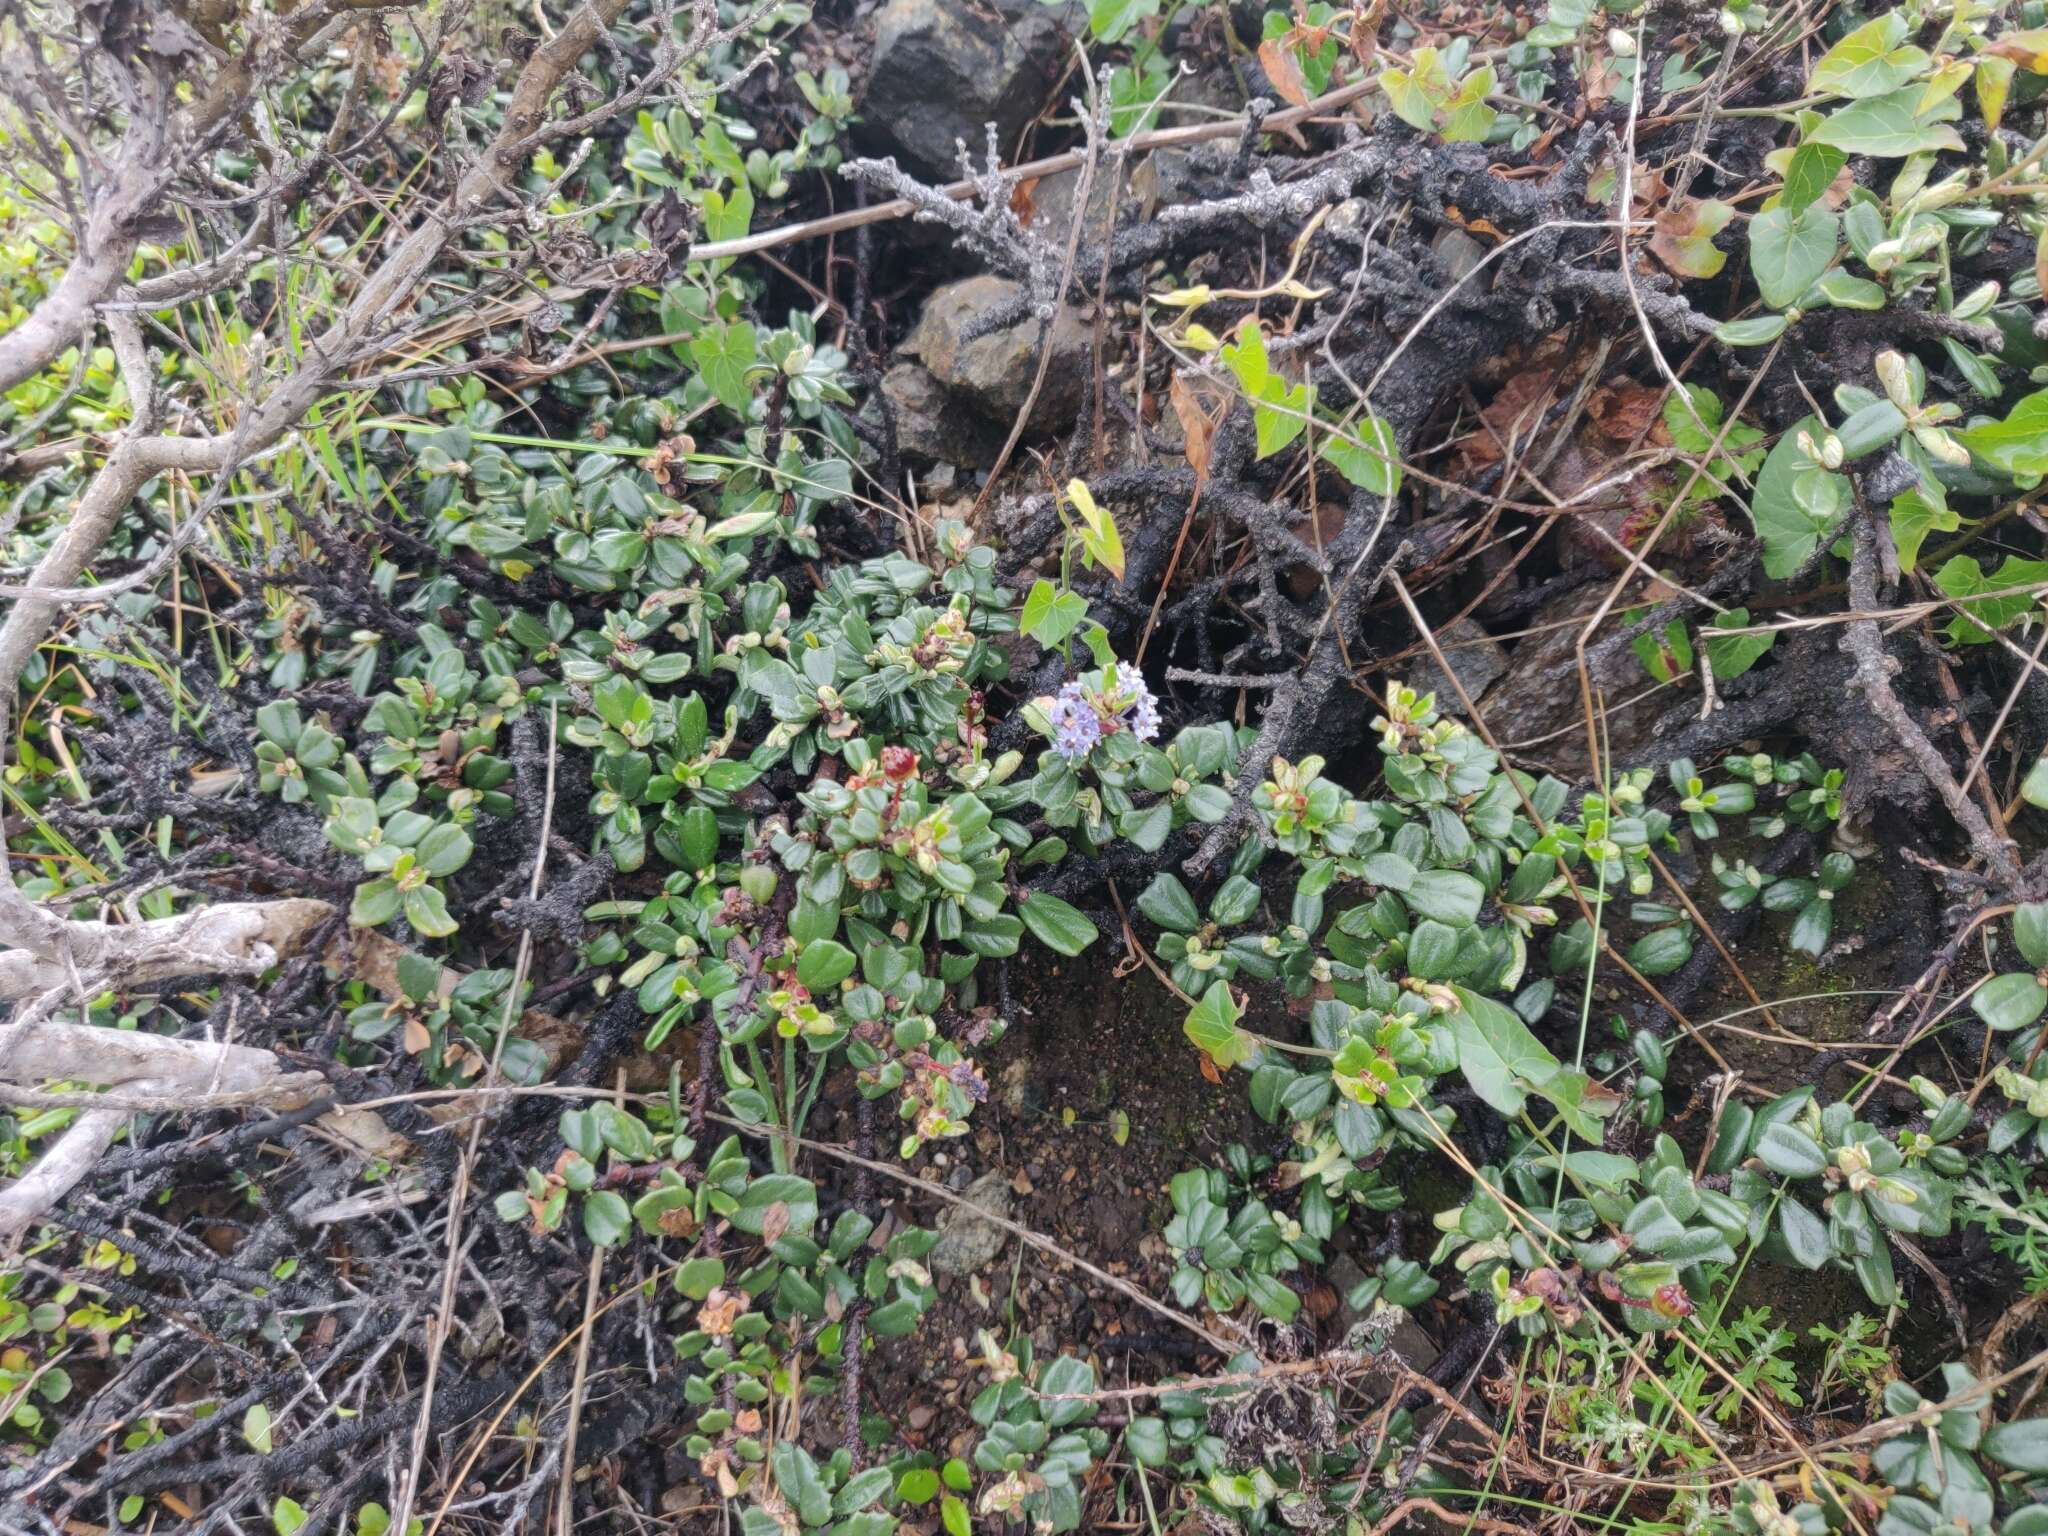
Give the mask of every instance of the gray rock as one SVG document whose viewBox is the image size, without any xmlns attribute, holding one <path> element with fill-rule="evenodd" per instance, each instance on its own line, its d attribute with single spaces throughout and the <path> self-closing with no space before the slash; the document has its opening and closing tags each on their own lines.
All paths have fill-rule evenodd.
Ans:
<svg viewBox="0 0 2048 1536">
<path fill-rule="evenodd" d="M 940 385 L 961 395 L 974 410 L 1007 430 L 1029 395 L 1038 364 L 1039 322 L 1029 314 L 1006 327 L 968 341 L 967 330 L 978 318 L 1014 301 L 1022 291 L 1018 283 L 986 274 L 947 285 L 933 292 L 902 351 L 917 360 Z M 1090 346 L 1090 330 L 1071 305 L 1062 309 L 1047 338 L 1053 357 L 1028 425 L 1033 430 L 1049 430 L 1071 423 L 1084 394 Z"/>
<path fill-rule="evenodd" d="M 1165 148 L 1149 152 L 1133 171 L 1127 197 L 1136 196 L 1147 215 L 1160 206 L 1200 200 L 1207 179 L 1216 175 L 1225 165 L 1226 157 L 1216 153 L 1213 145 L 1196 145 L 1183 148 Z"/>
<path fill-rule="evenodd" d="M 928 370 L 914 362 L 900 362 L 891 367 L 882 379 L 882 390 L 894 413 L 899 450 L 940 463 L 975 468 L 989 468 L 1000 450 L 1001 434 L 957 394 L 947 389 Z"/>
<path fill-rule="evenodd" d="M 1452 286 L 1461 283 L 1477 269 L 1488 253 L 1486 247 L 1462 230 L 1447 226 L 1432 240 L 1432 249 Z"/>
<path fill-rule="evenodd" d="M 1426 1370 L 1440 1355 L 1436 1345 L 1408 1313 L 1400 1309 L 1375 1314 L 1372 1309 L 1352 1308 L 1348 1294 L 1369 1277 L 1350 1254 L 1340 1254 L 1323 1270 L 1323 1277 L 1338 1293 L 1340 1300 L 1337 1321 L 1347 1344 L 1376 1350 L 1390 1347 L 1401 1360 L 1416 1370 Z"/>
<path fill-rule="evenodd" d="M 950 1206 L 938 1223 L 939 1240 L 928 1255 L 928 1267 L 935 1273 L 960 1277 L 978 1271 L 1001 1253 L 1009 1234 L 979 1213 L 986 1212 L 1007 1219 L 1013 1198 L 1006 1177 L 999 1171 L 990 1171 L 974 1181 L 961 1196 L 969 1204 Z"/>
<path fill-rule="evenodd" d="M 1506 649 L 1479 624 L 1468 617 L 1436 632 L 1436 640 L 1453 672 L 1471 699 L 1478 701 L 1489 687 L 1507 672 L 1510 663 Z M 1435 692 L 1439 709 L 1449 714 L 1465 715 L 1458 694 L 1432 656 L 1425 655 L 1410 663 L 1403 681 L 1415 690 Z"/>
<path fill-rule="evenodd" d="M 877 18 L 874 55 L 861 118 L 909 164 L 945 180 L 957 173 L 956 141 L 965 143 L 979 165 L 985 140 L 985 123 L 994 122 L 1006 153 L 1027 121 L 1046 104 L 1063 66 L 1069 32 L 1062 19 L 1067 7 L 1050 7 L 1037 0 L 888 0 Z"/>
<path fill-rule="evenodd" d="M 1527 632 L 1513 650 L 1510 666 L 1476 702 L 1495 738 L 1526 767 L 1549 769 L 1568 779 L 1583 775 L 1587 766 L 1587 739 L 1575 653 L 1576 640 L 1585 622 L 1606 598 L 1609 582 L 1597 579 L 1551 598 L 1524 621 Z M 1616 640 L 1623 627 L 1611 614 L 1603 632 L 1588 648 L 1589 679 L 1597 697 L 1605 699 L 1603 737 L 1616 762 L 1632 761 L 1650 741 L 1650 726 L 1673 701 L 1670 692 L 1649 692 L 1651 681 L 1627 645 Z"/>
<path fill-rule="evenodd" d="M 1060 171 L 1038 179 L 1031 191 L 1033 210 L 1032 229 L 1062 251 L 1069 236 L 1081 170 Z M 1099 243 L 1108 232 L 1113 203 L 1121 216 L 1140 211 L 1140 198 L 1134 195 L 1137 179 L 1135 172 L 1130 186 L 1118 197 L 1109 175 L 1099 174 L 1092 179 L 1082 237 L 1083 244 Z"/>
</svg>

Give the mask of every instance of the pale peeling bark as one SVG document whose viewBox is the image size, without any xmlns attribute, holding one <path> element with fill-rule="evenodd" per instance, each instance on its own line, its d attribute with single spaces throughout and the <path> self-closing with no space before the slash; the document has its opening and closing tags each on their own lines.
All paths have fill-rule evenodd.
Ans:
<svg viewBox="0 0 2048 1536">
<path fill-rule="evenodd" d="M 122 985 L 137 986 L 194 976 L 259 974 L 295 952 L 312 930 L 335 910 L 325 902 L 302 897 L 265 902 L 222 904 L 199 908 L 183 915 L 134 924 L 69 922 L 51 913 L 69 955 L 48 956 L 21 949 L 0 952 L 0 1001 L 14 1001 L 64 989 L 78 980 L 117 978 Z M 0 1046 L 0 1074 L 7 1073 L 6 1051 Z M 9 1026 L 0 1026 L 0 1040 L 5 1040 Z"/>
</svg>

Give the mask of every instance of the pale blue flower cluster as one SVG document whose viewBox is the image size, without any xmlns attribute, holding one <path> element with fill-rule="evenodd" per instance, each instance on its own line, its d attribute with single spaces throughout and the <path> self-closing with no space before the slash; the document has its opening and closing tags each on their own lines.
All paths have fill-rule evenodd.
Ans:
<svg viewBox="0 0 2048 1536">
<path fill-rule="evenodd" d="M 1064 684 L 1047 714 L 1054 733 L 1054 749 L 1067 761 L 1077 761 L 1087 756 L 1106 734 L 1128 728 L 1140 742 L 1156 739 L 1161 725 L 1157 700 L 1141 676 L 1132 670 L 1127 682 L 1120 679 L 1112 691 L 1094 692 L 1078 679 Z"/>
<path fill-rule="evenodd" d="M 1048 715 L 1055 732 L 1054 749 L 1070 762 L 1085 757 L 1102 737 L 1101 723 L 1080 681 L 1070 681 L 1062 687 Z"/>
</svg>

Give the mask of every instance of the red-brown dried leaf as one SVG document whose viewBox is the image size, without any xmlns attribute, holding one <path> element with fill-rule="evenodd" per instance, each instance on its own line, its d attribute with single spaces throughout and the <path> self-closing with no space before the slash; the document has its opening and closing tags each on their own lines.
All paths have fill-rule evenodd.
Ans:
<svg viewBox="0 0 2048 1536">
<path fill-rule="evenodd" d="M 1258 57 L 1262 68 L 1276 91 L 1293 106 L 1304 106 L 1312 99 L 1301 71 L 1290 34 L 1281 38 L 1264 40 L 1259 46 Z"/>
</svg>

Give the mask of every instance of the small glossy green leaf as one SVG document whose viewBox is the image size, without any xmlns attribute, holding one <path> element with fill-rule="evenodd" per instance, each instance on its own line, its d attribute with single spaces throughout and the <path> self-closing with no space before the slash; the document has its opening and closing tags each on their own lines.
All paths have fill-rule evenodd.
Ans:
<svg viewBox="0 0 2048 1536">
<path fill-rule="evenodd" d="M 581 1211 L 582 1226 L 585 1234 L 594 1245 L 608 1248 L 620 1242 L 633 1230 L 630 1209 L 622 1196 L 613 1190 L 600 1190 L 583 1196 Z"/>
<path fill-rule="evenodd" d="M 2027 1027 L 2037 1021 L 2048 1008 L 2048 992 L 2032 974 L 2015 972 L 1996 976 L 1971 995 L 1972 1008 L 1993 1031 L 2007 1032 Z"/>
<path fill-rule="evenodd" d="M 1062 955 L 1077 956 L 1098 939 L 1098 933 L 1092 921 L 1064 900 L 1043 892 L 1033 893 L 1021 900 L 1017 910 L 1025 925 L 1040 942 Z"/>
<path fill-rule="evenodd" d="M 814 995 L 834 989 L 854 971 L 857 962 L 853 952 L 838 942 L 828 939 L 805 946 L 798 957 L 797 980 Z"/>
<path fill-rule="evenodd" d="M 1756 1146 L 1756 1156 L 1773 1172 L 1788 1178 L 1818 1177 L 1827 1168 L 1827 1158 L 1820 1144 L 1804 1131 L 1781 1120 L 1766 1126 Z"/>
</svg>

